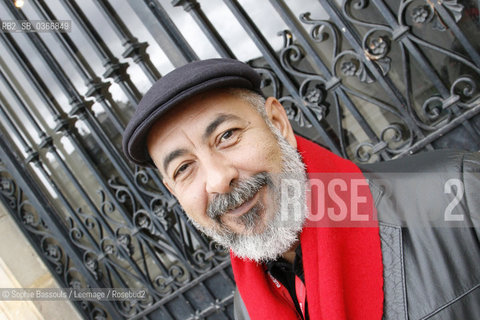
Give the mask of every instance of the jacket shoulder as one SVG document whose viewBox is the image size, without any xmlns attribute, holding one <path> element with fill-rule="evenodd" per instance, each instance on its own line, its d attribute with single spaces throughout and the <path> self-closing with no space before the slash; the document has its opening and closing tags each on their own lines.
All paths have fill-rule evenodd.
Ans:
<svg viewBox="0 0 480 320">
<path fill-rule="evenodd" d="M 396 160 L 361 167 L 369 181 L 379 220 L 384 270 L 384 319 L 438 319 L 472 319 L 480 313 L 479 297 L 480 279 L 480 196 L 480 153 L 443 150 L 424 153 Z"/>
<path fill-rule="evenodd" d="M 457 150 L 435 150 L 433 151 L 424 152 L 397 159 L 359 166 L 363 172 L 421 172 L 462 171 L 465 163 L 470 168 L 480 170 L 480 152 L 472 152 Z"/>
<path fill-rule="evenodd" d="M 449 150 L 439 150 L 418 154 L 395 160 L 360 166 L 369 183 L 378 213 L 379 221 L 389 224 L 406 226 L 427 225 L 437 222 L 440 227 L 447 217 L 448 222 L 459 218 L 455 216 L 467 215 L 471 212 L 476 215 L 471 222 L 475 226 L 480 227 L 479 215 L 480 201 L 479 197 L 474 195 L 480 191 L 480 153 Z"/>
</svg>

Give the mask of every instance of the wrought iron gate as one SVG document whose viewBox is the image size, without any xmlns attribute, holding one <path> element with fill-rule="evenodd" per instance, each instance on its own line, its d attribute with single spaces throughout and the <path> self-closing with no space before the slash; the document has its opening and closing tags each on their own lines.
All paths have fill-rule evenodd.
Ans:
<svg viewBox="0 0 480 320">
<path fill-rule="evenodd" d="M 1 200 L 61 285 L 65 287 L 146 288 L 149 298 L 145 300 L 85 302 L 77 303 L 79 311 L 88 319 L 232 319 L 232 293 L 234 282 L 227 253 L 192 228 L 175 199 L 165 189 L 155 171 L 133 166 L 126 162 L 120 151 L 120 138 L 128 117 L 148 85 L 160 77 L 159 67 L 167 69 L 198 59 L 198 47 L 194 50 L 186 38 L 192 39 L 189 29 L 180 23 L 191 16 L 204 43 L 224 58 L 246 55 L 228 37 L 230 31 L 221 27 L 236 24 L 260 55 L 249 61 L 262 74 L 265 94 L 277 96 L 283 103 L 296 131 L 357 162 L 383 161 L 426 150 L 451 147 L 472 150 L 480 150 L 480 48 L 479 1 L 435 0 L 384 1 L 380 0 L 337 1 L 331 0 L 203 1 L 210 10 L 203 11 L 198 0 L 89 0 L 27 0 L 23 9 L 16 8 L 13 0 L 1 0 L 1 21 L 72 20 L 72 33 L 7 32 L 4 28 L 0 34 L 0 156 Z M 260 25 L 264 19 L 278 22 L 284 46 L 276 49 Z M 213 9 L 222 9 L 220 19 Z"/>
</svg>

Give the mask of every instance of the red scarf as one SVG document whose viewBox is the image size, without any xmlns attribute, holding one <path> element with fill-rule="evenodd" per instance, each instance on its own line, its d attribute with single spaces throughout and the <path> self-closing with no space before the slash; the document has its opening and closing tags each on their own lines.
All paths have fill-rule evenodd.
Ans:
<svg viewBox="0 0 480 320">
<path fill-rule="evenodd" d="M 378 225 L 375 221 L 375 226 L 361 227 L 304 227 L 300 237 L 303 259 L 308 308 L 308 313 L 311 320 L 336 320 L 381 319 L 383 312 L 383 268 Z M 298 319 L 296 311 L 284 301 L 272 285 L 264 266 L 252 261 L 240 259 L 231 253 L 232 266 L 237 286 L 252 320 Z M 354 164 L 305 139 L 297 137 L 297 147 L 307 168 L 307 172 L 310 177 L 312 173 L 350 173 L 361 174 L 359 168 Z M 370 191 L 366 192 L 367 205 L 374 209 L 372 197 Z"/>
</svg>

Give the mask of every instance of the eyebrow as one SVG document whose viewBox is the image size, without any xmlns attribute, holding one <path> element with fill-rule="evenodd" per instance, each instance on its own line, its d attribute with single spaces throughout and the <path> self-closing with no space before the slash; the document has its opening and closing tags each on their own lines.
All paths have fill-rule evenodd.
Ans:
<svg viewBox="0 0 480 320">
<path fill-rule="evenodd" d="M 235 115 L 231 114 L 219 114 L 206 128 L 204 133 L 202 137 L 205 141 L 217 128 L 217 127 L 226 121 L 231 120 L 240 120 L 241 118 Z"/>
<path fill-rule="evenodd" d="M 219 114 L 206 128 L 202 136 L 205 141 L 220 125 L 226 121 L 231 120 L 240 120 L 241 118 L 235 115 L 229 114 Z M 163 161 L 163 166 L 164 172 L 167 172 L 168 167 L 173 160 L 184 155 L 188 153 L 188 149 L 176 149 L 168 154 Z"/>
<path fill-rule="evenodd" d="M 167 172 L 167 169 L 171 162 L 175 159 L 187 153 L 188 151 L 185 149 L 176 149 L 167 155 L 164 160 L 163 163 L 164 172 Z"/>
</svg>

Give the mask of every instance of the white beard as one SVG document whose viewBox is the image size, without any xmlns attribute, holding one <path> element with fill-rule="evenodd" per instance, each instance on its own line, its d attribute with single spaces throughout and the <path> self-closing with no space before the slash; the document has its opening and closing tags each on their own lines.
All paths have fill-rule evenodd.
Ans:
<svg viewBox="0 0 480 320">
<path fill-rule="evenodd" d="M 296 149 L 290 145 L 274 126 L 267 123 L 271 129 L 279 144 L 282 155 L 282 172 L 274 181 L 273 186 L 269 186 L 272 193 L 273 205 L 275 205 L 273 217 L 266 224 L 261 232 L 247 232 L 243 234 L 236 233 L 232 231 L 225 225 L 218 222 L 216 228 L 206 228 L 191 220 L 192 223 L 201 231 L 223 246 L 232 250 L 235 255 L 241 258 L 253 260 L 257 262 L 263 262 L 276 259 L 291 248 L 294 243 L 298 241 L 298 237 L 306 220 L 307 210 L 305 190 L 301 190 L 300 194 L 299 203 L 304 204 L 299 215 L 289 215 L 289 219 L 285 219 L 285 215 L 282 215 L 280 206 L 281 200 L 281 189 L 280 184 L 283 179 L 288 179 L 298 181 L 300 186 L 304 187 L 307 186 L 307 179 L 304 165 Z M 267 213 L 264 209 L 258 207 L 254 209 L 261 214 L 251 214 L 250 223 L 245 222 L 245 230 L 252 231 L 252 219 L 257 222 L 262 221 L 261 217 Z"/>
</svg>

